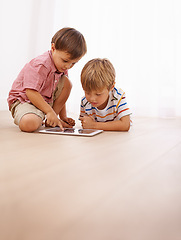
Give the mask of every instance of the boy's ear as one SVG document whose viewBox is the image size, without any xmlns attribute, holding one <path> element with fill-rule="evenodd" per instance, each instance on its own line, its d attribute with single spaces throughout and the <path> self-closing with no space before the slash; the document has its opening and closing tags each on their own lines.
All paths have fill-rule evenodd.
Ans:
<svg viewBox="0 0 181 240">
<path fill-rule="evenodd" d="M 56 48 L 55 49 L 55 44 L 53 42 L 51 45 L 51 49 L 53 52 Z"/>
<path fill-rule="evenodd" d="M 113 90 L 115 86 L 115 82 L 114 82 L 110 90 L 112 91 Z"/>
</svg>

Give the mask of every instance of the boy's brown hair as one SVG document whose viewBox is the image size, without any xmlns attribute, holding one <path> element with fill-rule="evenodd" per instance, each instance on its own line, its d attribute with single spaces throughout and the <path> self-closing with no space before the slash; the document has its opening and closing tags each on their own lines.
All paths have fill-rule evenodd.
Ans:
<svg viewBox="0 0 181 240">
<path fill-rule="evenodd" d="M 56 32 L 52 39 L 53 40 L 50 42 L 55 44 L 55 48 L 58 50 L 64 51 L 70 54 L 70 59 L 75 59 L 84 56 L 87 51 L 86 41 L 85 41 L 84 37 L 80 32 L 73 28 L 70 28 L 66 27 L 68 28 L 63 28 Z"/>
<path fill-rule="evenodd" d="M 83 89 L 84 90 L 89 92 L 92 91 L 101 90 L 105 88 L 105 87 L 109 90 L 111 89 L 115 82 L 115 70 L 111 62 L 107 59 L 105 59 L 95 58 L 86 63 L 81 73 L 81 82 Z"/>
</svg>

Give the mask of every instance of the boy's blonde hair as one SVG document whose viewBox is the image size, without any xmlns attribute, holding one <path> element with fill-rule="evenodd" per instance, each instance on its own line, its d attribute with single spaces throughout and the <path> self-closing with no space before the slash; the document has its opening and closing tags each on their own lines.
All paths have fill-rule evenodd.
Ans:
<svg viewBox="0 0 181 240">
<path fill-rule="evenodd" d="M 58 50 L 64 51 L 70 54 L 70 59 L 75 59 L 84 56 L 87 51 L 86 41 L 85 40 L 83 35 L 78 31 L 76 29 L 67 27 L 68 28 L 63 28 L 56 32 L 52 39 L 51 43 L 53 43 L 55 44 L 55 48 Z"/>
<path fill-rule="evenodd" d="M 101 90 L 105 88 L 106 87 L 109 91 L 115 82 L 115 70 L 113 66 L 109 60 L 104 58 L 105 59 L 95 58 L 97 59 L 93 59 L 86 63 L 81 73 L 81 83 L 84 91 L 92 91 Z"/>
</svg>

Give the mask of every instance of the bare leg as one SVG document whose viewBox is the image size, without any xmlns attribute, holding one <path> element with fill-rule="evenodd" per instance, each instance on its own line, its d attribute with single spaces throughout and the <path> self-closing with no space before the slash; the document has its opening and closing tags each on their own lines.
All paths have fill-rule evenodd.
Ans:
<svg viewBox="0 0 181 240">
<path fill-rule="evenodd" d="M 42 124 L 42 119 L 38 116 L 36 114 L 30 113 L 25 115 L 21 118 L 19 125 L 20 130 L 26 132 L 33 132 L 37 130 Z"/>
<path fill-rule="evenodd" d="M 71 91 L 72 85 L 69 79 L 68 79 L 65 75 L 61 77 L 63 78 L 62 80 L 64 81 L 64 85 L 60 93 L 58 94 L 60 94 L 56 99 L 54 102 L 53 107 L 53 108 L 57 115 L 59 114 L 64 107 L 67 100 L 69 96 Z"/>
</svg>

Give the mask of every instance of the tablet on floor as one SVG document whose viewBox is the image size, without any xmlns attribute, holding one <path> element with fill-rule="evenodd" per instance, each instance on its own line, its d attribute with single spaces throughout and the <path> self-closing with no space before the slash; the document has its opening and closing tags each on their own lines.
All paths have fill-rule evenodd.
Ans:
<svg viewBox="0 0 181 240">
<path fill-rule="evenodd" d="M 89 129 L 70 128 L 64 128 L 63 132 L 59 127 L 55 127 L 53 128 L 47 128 L 36 131 L 40 133 L 55 134 L 66 135 L 83 136 L 93 136 L 98 134 L 102 132 L 103 132 L 103 130 Z"/>
</svg>

